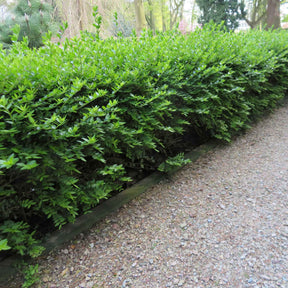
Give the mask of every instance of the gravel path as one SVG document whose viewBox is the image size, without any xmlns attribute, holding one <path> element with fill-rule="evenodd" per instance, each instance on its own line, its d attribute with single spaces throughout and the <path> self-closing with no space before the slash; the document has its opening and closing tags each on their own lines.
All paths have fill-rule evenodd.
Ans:
<svg viewBox="0 0 288 288">
<path fill-rule="evenodd" d="M 74 241 L 40 261 L 41 281 L 40 287 L 60 288 L 91 287 L 132 287 L 136 288 L 177 287 L 199 288 L 206 287 L 256 287 L 260 288 L 288 287 L 288 117 L 288 105 L 286 104 L 256 125 L 244 135 L 238 137 L 229 145 L 218 147 L 194 163 L 188 165 L 171 179 L 161 183 L 98 224 L 85 235 L 81 235 Z"/>
</svg>

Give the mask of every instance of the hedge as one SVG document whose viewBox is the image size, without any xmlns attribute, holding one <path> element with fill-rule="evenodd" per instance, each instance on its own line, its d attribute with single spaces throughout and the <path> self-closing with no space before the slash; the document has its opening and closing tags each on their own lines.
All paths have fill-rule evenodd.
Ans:
<svg viewBox="0 0 288 288">
<path fill-rule="evenodd" d="M 160 158 L 167 154 L 179 136 L 194 131 L 202 137 L 218 138 L 227 141 L 240 130 L 248 127 L 250 121 L 271 109 L 286 95 L 288 71 L 288 35 L 286 31 L 251 31 L 244 33 L 225 33 L 219 27 L 211 25 L 187 35 L 171 32 L 153 35 L 148 31 L 139 37 L 100 40 L 85 32 L 81 37 L 67 40 L 61 45 L 52 43 L 47 35 L 44 46 L 38 49 L 29 49 L 27 39 L 20 43 L 14 42 L 10 50 L 0 49 L 0 209 L 0 250 L 8 250 L 24 255 L 37 256 L 42 252 L 41 241 L 44 226 L 52 224 L 59 228 L 68 222 L 73 222 L 77 216 L 87 212 L 112 193 L 119 191 L 130 181 L 128 170 L 157 170 Z"/>
</svg>

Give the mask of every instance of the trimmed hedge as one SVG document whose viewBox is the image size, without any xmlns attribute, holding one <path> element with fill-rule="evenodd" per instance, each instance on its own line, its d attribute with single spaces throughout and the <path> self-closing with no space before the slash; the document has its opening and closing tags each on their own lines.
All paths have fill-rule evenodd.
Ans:
<svg viewBox="0 0 288 288">
<path fill-rule="evenodd" d="M 66 41 L 62 47 L 46 39 L 44 48 L 30 50 L 26 41 L 19 43 L 15 42 L 9 51 L 0 48 L 0 212 L 0 250 L 10 249 L 23 255 L 38 256 L 42 251 L 39 240 L 41 227 L 51 222 L 59 228 L 79 215 L 87 212 L 112 192 L 120 191 L 129 180 L 127 170 L 132 169 L 156 169 L 159 164 L 159 156 L 167 151 L 177 136 L 192 130 L 199 134 L 229 141 L 238 130 L 246 128 L 251 120 L 274 107 L 285 94 L 287 88 L 288 64 L 288 35 L 286 31 L 252 31 L 245 33 L 224 33 L 219 27 L 209 25 L 186 36 L 173 32 L 153 36 L 148 32 L 139 37 L 99 40 L 84 32 L 81 37 Z"/>
</svg>

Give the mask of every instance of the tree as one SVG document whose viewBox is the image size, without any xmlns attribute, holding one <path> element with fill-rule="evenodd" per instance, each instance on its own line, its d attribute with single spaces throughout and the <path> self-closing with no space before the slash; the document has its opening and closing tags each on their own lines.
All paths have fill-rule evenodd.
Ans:
<svg viewBox="0 0 288 288">
<path fill-rule="evenodd" d="M 119 12 L 114 12 L 113 18 L 114 17 L 113 22 L 112 19 L 112 15 L 107 19 L 106 19 L 109 24 L 108 27 L 106 26 L 111 35 L 115 37 L 119 36 L 119 34 L 123 37 L 128 37 L 132 35 L 133 33 L 134 27 L 134 23 L 129 16 L 130 15 L 124 15 L 121 11 Z"/>
<path fill-rule="evenodd" d="M 145 28 L 146 24 L 145 17 L 145 13 L 143 4 L 142 0 L 134 0 L 135 9 L 136 21 L 136 32 L 138 36 L 140 35 L 142 30 Z"/>
<path fill-rule="evenodd" d="M 184 8 L 185 0 L 169 0 L 170 16 L 170 29 L 174 29 L 173 28 L 179 18 L 180 20 L 183 18 L 183 14 Z"/>
<path fill-rule="evenodd" d="M 196 0 L 195 0 L 190 4 L 192 4 L 191 15 L 191 29 L 194 30 L 197 26 L 197 24 L 196 25 L 195 26 L 195 22 L 198 23 L 197 22 L 198 16 L 196 10 Z"/>
<path fill-rule="evenodd" d="M 166 29 L 166 24 L 165 9 L 165 0 L 161 0 L 161 13 L 162 27 L 162 31 L 165 32 L 167 28 Z"/>
<path fill-rule="evenodd" d="M 198 21 L 201 24 L 205 24 L 213 21 L 218 24 L 224 21 L 224 26 L 229 30 L 235 30 L 239 25 L 239 20 L 243 19 L 243 15 L 245 15 L 243 2 L 238 3 L 238 0 L 196 0 L 196 1 L 201 12 L 201 15 Z"/>
<path fill-rule="evenodd" d="M 0 26 L 0 42 L 2 42 L 5 48 L 8 48 L 11 43 L 12 45 L 11 37 L 13 28 L 17 23 L 20 27 L 20 31 L 18 39 L 20 42 L 24 37 L 28 37 L 29 48 L 35 47 L 37 48 L 43 45 L 42 40 L 43 35 L 50 30 L 54 30 L 54 27 L 51 15 L 52 11 L 51 5 L 40 0 L 34 0 L 30 2 L 30 0 L 20 0 L 14 8 L 12 9 L 11 14 L 6 20 L 4 24 Z"/>
<path fill-rule="evenodd" d="M 148 28 L 152 30 L 153 32 L 158 31 L 164 31 L 166 30 L 165 26 L 167 21 L 168 18 L 169 20 L 169 8 L 167 4 L 166 6 L 165 0 L 148 0 L 144 2 L 143 1 L 145 13 L 145 17 L 147 22 Z"/>
<path fill-rule="evenodd" d="M 245 21 L 247 22 L 249 26 L 253 29 L 260 27 L 265 27 L 265 29 L 271 29 L 271 28 L 275 29 L 280 28 L 280 0 L 251 0 L 247 3 L 248 11 L 247 16 L 244 16 Z"/>
<path fill-rule="evenodd" d="M 248 13 L 245 14 L 247 15 L 243 15 L 243 18 L 250 27 L 252 29 L 265 25 L 265 24 L 267 20 L 267 0 L 253 0 L 248 2 L 247 3 Z"/>
<path fill-rule="evenodd" d="M 5 20 L 10 14 L 12 9 L 15 5 L 16 4 L 12 1 L 2 0 L 0 0 L 0 23 L 6 22 L 5 21 Z"/>
<path fill-rule="evenodd" d="M 145 16 L 147 23 L 148 24 L 150 29 L 155 33 L 156 28 L 155 19 L 155 6 L 152 4 L 155 4 L 151 1 L 153 0 L 147 0 L 148 6 L 148 14 L 145 15 Z"/>
<path fill-rule="evenodd" d="M 267 24 L 266 29 L 270 29 L 271 28 L 276 29 L 280 28 L 280 0 L 268 0 L 267 11 Z"/>
<path fill-rule="evenodd" d="M 120 34 L 125 37 L 130 36 L 135 28 L 135 7 L 134 0 L 81 0 L 82 5 L 85 2 L 91 6 L 98 7 L 99 14 L 102 18 L 101 27 L 101 37 L 103 38 L 112 37 L 110 36 L 116 37 Z M 90 25 L 88 28 L 88 32 L 95 32 L 92 30 L 95 30 L 92 25 L 94 19 L 92 19 Z M 66 0 L 60 0 L 63 1 L 68 1 Z"/>
<path fill-rule="evenodd" d="M 81 31 L 85 30 L 89 31 L 93 31 L 93 11 L 94 1 L 76 0 L 52 0 L 55 4 L 58 15 L 61 20 L 68 23 L 68 28 L 63 36 L 64 38 L 66 37 L 70 38 L 75 36 L 79 36 Z"/>
</svg>

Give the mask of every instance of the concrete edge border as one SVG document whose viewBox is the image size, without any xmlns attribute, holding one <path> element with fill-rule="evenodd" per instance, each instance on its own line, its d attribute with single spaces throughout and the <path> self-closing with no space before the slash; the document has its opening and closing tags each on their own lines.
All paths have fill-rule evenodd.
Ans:
<svg viewBox="0 0 288 288">
<path fill-rule="evenodd" d="M 93 209 L 92 209 L 90 213 L 83 215 L 76 219 L 74 223 L 69 223 L 63 226 L 61 230 L 54 231 L 51 235 L 43 244 L 46 249 L 45 254 L 71 240 L 81 233 L 87 231 L 95 224 L 110 214 L 116 211 L 125 204 L 136 198 L 158 183 L 166 177 L 161 172 L 154 172 L 131 187 L 123 191 L 111 198 L 105 201 L 101 204 Z M 17 264 L 21 263 L 22 258 L 18 256 L 12 256 L 0 262 L 0 283 L 7 283 L 18 271 L 16 267 Z M 218 146 L 219 142 L 211 140 L 197 147 L 185 155 L 185 159 L 189 159 L 193 162 L 206 153 Z M 175 173 L 183 167 L 181 167 L 173 170 L 170 175 Z"/>
</svg>

